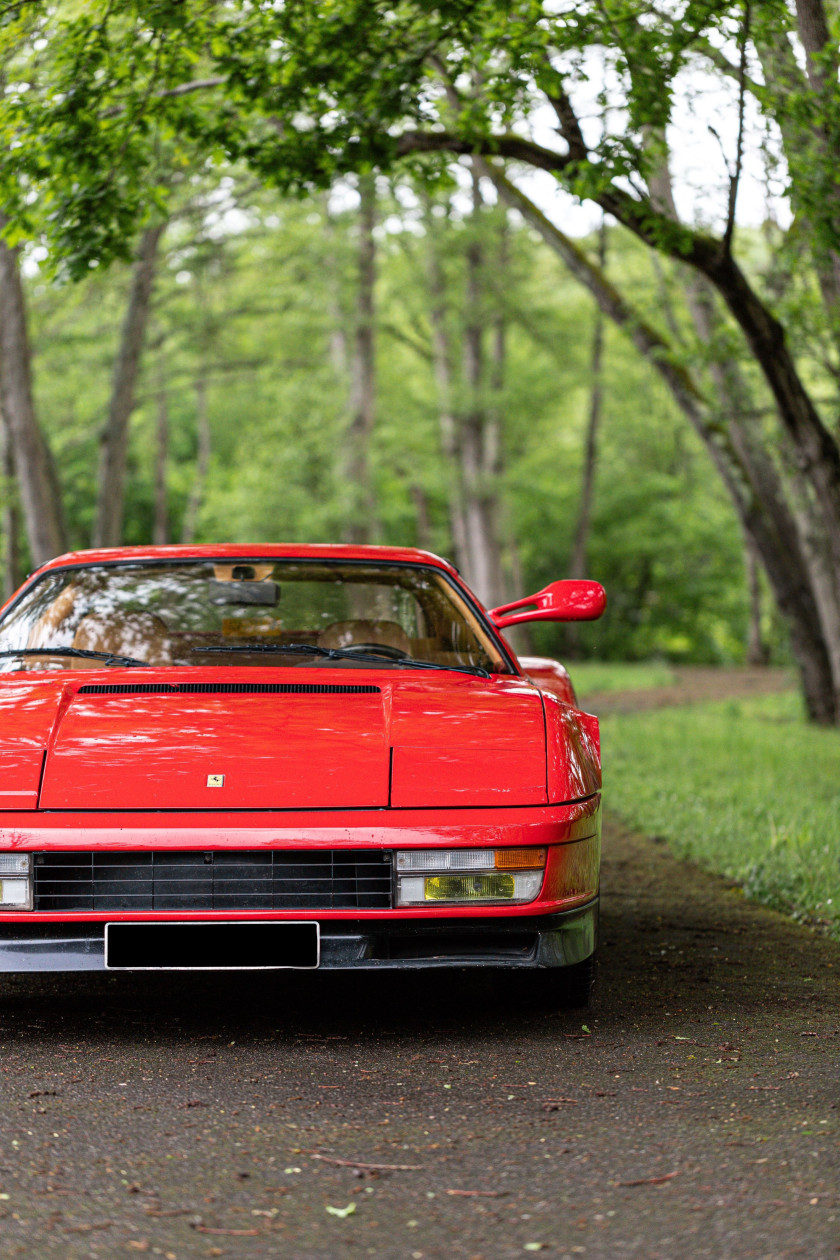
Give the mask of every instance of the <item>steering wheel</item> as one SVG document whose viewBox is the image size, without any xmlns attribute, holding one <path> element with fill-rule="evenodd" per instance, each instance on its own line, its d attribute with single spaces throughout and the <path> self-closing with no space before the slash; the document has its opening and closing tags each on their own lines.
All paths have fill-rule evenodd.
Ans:
<svg viewBox="0 0 840 1260">
<path fill-rule="evenodd" d="M 392 645 L 379 643 L 352 643 L 341 649 L 342 652 L 380 654 L 388 659 L 399 660 L 407 658 L 409 654 L 405 651 Z"/>
</svg>

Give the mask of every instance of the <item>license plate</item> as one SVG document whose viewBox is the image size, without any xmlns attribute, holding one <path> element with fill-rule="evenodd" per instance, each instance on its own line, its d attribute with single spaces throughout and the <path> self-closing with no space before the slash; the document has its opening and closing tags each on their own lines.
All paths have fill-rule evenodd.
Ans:
<svg viewBox="0 0 840 1260">
<path fill-rule="evenodd" d="M 186 921 L 182 922 L 105 923 L 105 969 L 148 970 L 206 970 L 315 969 L 319 966 L 320 946 L 319 923 L 288 921 L 240 921 L 204 922 Z"/>
</svg>

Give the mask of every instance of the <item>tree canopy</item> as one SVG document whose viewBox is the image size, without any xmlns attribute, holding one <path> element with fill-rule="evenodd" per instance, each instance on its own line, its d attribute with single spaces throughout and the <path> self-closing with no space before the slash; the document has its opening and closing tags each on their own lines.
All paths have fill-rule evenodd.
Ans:
<svg viewBox="0 0 840 1260">
<path fill-rule="evenodd" d="M 432 197 L 458 158 L 468 163 L 474 187 L 494 185 L 499 200 L 517 209 L 590 291 L 603 314 L 629 336 L 705 446 L 790 630 L 812 717 L 840 721 L 840 456 L 835 419 L 840 363 L 840 192 L 835 157 L 840 129 L 837 12 L 833 0 L 560 0 L 397 0 L 274 1 L 144 0 L 28 1 L 2 10 L 3 92 L 0 123 L 6 154 L 0 177 L 6 244 L 42 239 L 53 269 L 77 278 L 133 253 L 137 232 L 166 216 L 195 175 L 237 164 L 283 196 L 317 194 L 352 175 L 409 176 Z M 657 257 L 662 300 L 648 313 L 631 286 L 618 286 L 593 253 L 572 241 L 557 214 L 572 198 L 592 203 Z M 763 236 L 738 229 L 739 195 L 757 167 L 769 190 Z M 706 140 L 700 182 L 679 178 L 684 146 L 697 143 L 698 121 Z M 554 199 L 533 192 L 536 173 L 566 201 Z M 481 432 L 493 436 L 492 407 L 485 398 Z"/>
</svg>

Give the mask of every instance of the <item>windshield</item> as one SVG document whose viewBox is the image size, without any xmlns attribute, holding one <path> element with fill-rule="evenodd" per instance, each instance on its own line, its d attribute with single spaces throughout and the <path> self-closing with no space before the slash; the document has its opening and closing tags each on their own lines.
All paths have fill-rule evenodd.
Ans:
<svg viewBox="0 0 840 1260">
<path fill-rule="evenodd" d="M 252 665 L 377 667 L 417 661 L 443 668 L 509 672 L 508 663 L 472 609 L 444 573 L 431 567 L 386 564 L 248 559 L 243 561 L 158 562 L 100 565 L 56 571 L 43 576 L 0 622 L 0 671 L 99 668 L 112 656 L 156 666 Z"/>
</svg>

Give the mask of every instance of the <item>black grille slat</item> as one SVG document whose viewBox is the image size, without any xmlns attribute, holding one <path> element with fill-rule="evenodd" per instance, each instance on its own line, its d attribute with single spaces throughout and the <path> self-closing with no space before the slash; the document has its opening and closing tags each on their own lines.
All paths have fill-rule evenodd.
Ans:
<svg viewBox="0 0 840 1260">
<path fill-rule="evenodd" d="M 79 688 L 79 694 L 139 694 L 162 693 L 177 694 L 177 688 L 174 684 L 162 683 L 148 683 L 144 684 L 86 684 Z"/>
<path fill-rule="evenodd" d="M 259 683 L 258 683 L 182 683 L 177 686 L 180 693 L 276 694 L 380 694 L 380 688 L 374 685 L 352 684 Z"/>
<path fill-rule="evenodd" d="M 36 911 L 101 911 L 208 910 L 333 909 L 389 908 L 391 904 L 391 853 L 353 850 L 299 851 L 276 850 L 228 851 L 52 853 L 35 855 L 34 907 Z"/>
<path fill-rule="evenodd" d="M 111 684 L 85 684 L 78 689 L 79 695 L 106 694 L 149 694 L 153 693 L 172 694 L 379 694 L 381 689 L 377 686 L 368 684 L 332 684 L 223 682 L 190 682 L 177 684 L 163 683 Z"/>
</svg>

